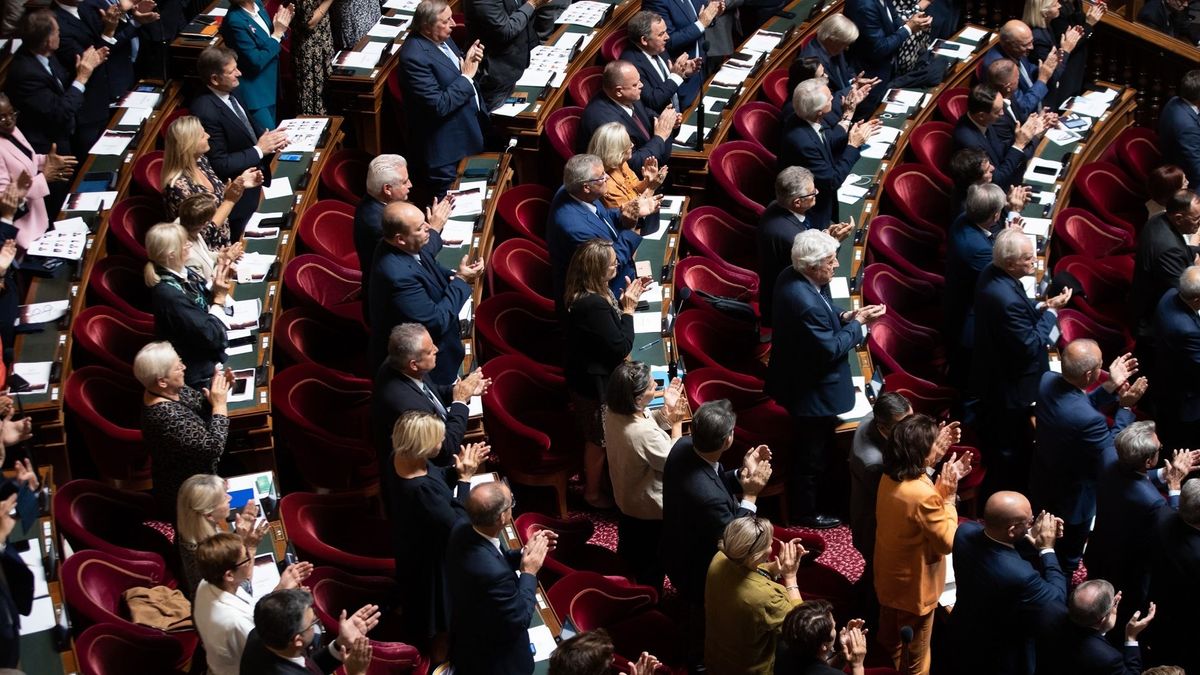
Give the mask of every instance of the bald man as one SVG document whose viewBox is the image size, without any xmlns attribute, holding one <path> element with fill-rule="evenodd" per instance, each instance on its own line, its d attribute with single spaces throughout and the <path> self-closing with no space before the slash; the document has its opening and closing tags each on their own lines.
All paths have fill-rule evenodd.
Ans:
<svg viewBox="0 0 1200 675">
<path fill-rule="evenodd" d="M 999 43 L 985 54 L 983 58 L 985 67 L 1000 59 L 1010 60 L 1018 66 L 1018 86 L 1011 99 L 1018 116 L 1026 115 L 1040 109 L 1058 72 L 1060 61 L 1058 50 L 1051 50 L 1045 59 L 1035 64 L 1030 60 L 1034 45 L 1033 33 L 1029 26 L 1022 21 L 1013 19 L 1001 26 Z"/>
<path fill-rule="evenodd" d="M 607 123 L 618 122 L 625 127 L 633 144 L 633 153 L 627 164 L 640 176 L 645 159 L 655 157 L 660 167 L 668 165 L 675 130 L 681 117 L 669 103 L 661 112 L 648 110 L 641 100 L 642 84 L 637 68 L 629 61 L 617 60 L 606 65 L 602 75 L 602 91 L 591 98 L 581 117 L 576 139 L 577 152 L 586 152 L 595 130 Z"/>
<path fill-rule="evenodd" d="M 1095 340 L 1079 339 L 1069 343 L 1062 352 L 1062 373 L 1046 372 L 1041 376 L 1036 404 L 1035 446 L 1030 479 L 1030 498 L 1036 508 L 1049 510 L 1064 519 L 1064 537 L 1055 545 L 1060 563 L 1068 575 L 1078 566 L 1096 507 L 1096 484 L 1102 469 L 1116 462 L 1114 437 L 1136 419 L 1131 408 L 1140 400 L 1148 385 L 1147 378 L 1136 378 L 1138 362 L 1130 353 L 1119 357 L 1109 365 L 1109 380 L 1096 388 L 1103 366 L 1101 350 Z M 1120 406 L 1111 426 L 1101 409 L 1115 402 Z"/>
<path fill-rule="evenodd" d="M 526 674 L 533 672 L 534 658 L 526 631 L 536 608 L 537 575 L 548 552 L 553 549 L 556 535 L 548 530 L 540 530 L 531 537 L 523 549 L 503 549 L 500 539 L 505 528 L 512 525 L 514 500 L 508 486 L 499 482 L 480 484 L 470 492 L 466 505 L 468 521 L 458 523 L 450 535 L 446 553 L 446 580 L 450 598 L 450 657 L 456 672 L 462 675 L 479 675 L 495 673 Z"/>
<path fill-rule="evenodd" d="M 1032 675 L 1036 667 L 1035 637 L 1047 634 L 1064 619 L 1067 581 L 1053 548 L 1061 532 L 1062 520 L 1045 512 L 1034 518 L 1029 501 L 1018 492 L 1001 491 L 992 495 L 984 507 L 984 525 L 974 522 L 961 523 L 956 533 L 953 549 L 953 564 L 957 589 L 957 599 L 951 619 L 955 632 L 956 665 L 953 672 L 977 675 Z M 1038 552 L 1038 568 L 1024 558 L 1015 548 L 1020 541 L 1031 543 Z"/>
<path fill-rule="evenodd" d="M 437 384 L 450 385 L 456 380 L 465 352 L 462 342 L 459 314 L 483 272 L 482 260 L 471 262 L 465 254 L 455 271 L 441 265 L 426 246 L 430 241 L 431 229 L 422 210 L 409 202 L 393 202 L 384 209 L 382 222 L 383 236 L 374 254 L 368 300 L 371 333 L 368 357 L 373 368 L 382 363 L 387 353 L 387 344 L 392 328 L 402 323 L 418 323 L 425 326 L 438 349 L 437 364 L 428 376 Z"/>
<path fill-rule="evenodd" d="M 1105 638 L 1118 624 L 1118 611 L 1122 598 L 1110 582 L 1100 579 L 1092 579 L 1081 584 L 1072 591 L 1068 603 L 1069 624 L 1065 626 L 1060 644 L 1060 659 L 1054 672 L 1070 672 L 1079 675 L 1138 675 L 1142 672 L 1140 648 L 1138 642 L 1139 635 L 1153 620 L 1154 612 L 1141 607 L 1135 616 L 1124 626 L 1122 648 L 1118 649 Z"/>
</svg>

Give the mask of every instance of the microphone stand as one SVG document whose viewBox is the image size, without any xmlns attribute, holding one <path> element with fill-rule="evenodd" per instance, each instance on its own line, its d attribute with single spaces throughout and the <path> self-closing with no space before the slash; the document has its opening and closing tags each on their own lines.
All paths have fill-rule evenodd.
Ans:
<svg viewBox="0 0 1200 675">
<path fill-rule="evenodd" d="M 914 635 L 912 627 L 903 625 L 900 629 L 899 634 L 902 645 L 899 673 L 905 673 L 909 672 L 911 661 L 909 647 Z"/>
</svg>

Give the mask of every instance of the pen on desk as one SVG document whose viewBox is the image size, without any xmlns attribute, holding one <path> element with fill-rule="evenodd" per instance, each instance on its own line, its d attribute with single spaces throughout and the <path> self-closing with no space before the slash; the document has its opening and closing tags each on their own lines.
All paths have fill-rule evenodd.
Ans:
<svg viewBox="0 0 1200 675">
<path fill-rule="evenodd" d="M 654 340 L 647 344 L 639 348 L 639 351 L 643 351 L 652 347 L 662 342 L 661 338 Z"/>
</svg>

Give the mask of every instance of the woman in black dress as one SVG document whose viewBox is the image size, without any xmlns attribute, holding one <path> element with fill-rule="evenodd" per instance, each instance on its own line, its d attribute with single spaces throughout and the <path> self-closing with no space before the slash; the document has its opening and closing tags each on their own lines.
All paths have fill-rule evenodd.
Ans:
<svg viewBox="0 0 1200 675">
<path fill-rule="evenodd" d="M 1046 58 L 1051 50 L 1061 48 L 1060 58 L 1065 60 L 1059 67 L 1043 103 L 1052 110 L 1057 110 L 1064 100 L 1080 93 L 1084 84 L 1088 59 L 1086 42 L 1094 26 L 1105 13 L 1105 6 L 1101 4 L 1088 5 L 1086 11 L 1077 0 L 1026 0 L 1022 18 L 1025 23 L 1030 26 L 1034 40 L 1034 47 L 1028 58 L 1035 64 Z"/>
<path fill-rule="evenodd" d="M 466 519 L 465 503 L 470 489 L 470 480 L 488 455 L 489 446 L 479 443 L 467 445 L 454 457 L 454 467 L 439 467 L 428 461 L 441 451 L 446 426 L 436 414 L 411 410 L 400 417 L 393 428 L 392 436 L 394 476 L 390 491 L 389 516 L 393 526 L 397 580 L 400 587 L 403 612 L 411 638 L 422 643 L 428 642 L 433 662 L 444 660 L 447 650 L 446 632 L 449 626 L 448 601 L 444 571 L 444 553 L 451 530 L 460 519 Z"/>
<path fill-rule="evenodd" d="M 564 304 L 567 308 L 566 329 L 567 350 L 565 376 L 573 412 L 585 439 L 584 473 L 585 477 L 585 499 L 590 506 L 609 509 L 615 504 L 604 494 L 605 454 L 603 432 L 603 402 L 606 396 L 610 374 L 630 354 L 634 339 L 633 315 L 640 297 L 651 280 L 641 278 L 630 280 L 618 304 L 609 286 L 617 271 L 617 259 L 611 242 L 593 238 L 577 248 L 570 262 L 565 283 Z"/>
</svg>

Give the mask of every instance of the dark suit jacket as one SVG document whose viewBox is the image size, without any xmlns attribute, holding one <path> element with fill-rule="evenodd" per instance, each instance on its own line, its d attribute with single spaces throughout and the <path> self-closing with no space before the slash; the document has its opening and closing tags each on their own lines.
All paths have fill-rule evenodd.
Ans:
<svg viewBox="0 0 1200 675">
<path fill-rule="evenodd" d="M 447 546 L 446 572 L 451 604 L 450 657 L 456 672 L 466 675 L 499 673 L 526 674 L 533 672 L 533 659 L 527 632 L 536 604 L 537 577 L 531 574 L 514 574 L 520 563 L 520 549 L 510 550 L 503 554 L 473 528 L 469 522 L 461 521 L 454 527 Z"/>
<path fill-rule="evenodd" d="M 977 226 L 969 222 L 964 213 L 957 218 L 950 228 L 946 257 L 946 281 L 943 294 L 944 310 L 944 323 L 947 343 L 952 347 L 960 345 L 970 348 L 974 343 L 974 315 L 972 310 L 979 274 L 992 263 L 993 240 Z"/>
<path fill-rule="evenodd" d="M 991 125 L 983 134 L 965 112 L 955 125 L 953 136 L 956 150 L 966 148 L 975 148 L 985 151 L 994 168 L 993 182 L 1006 191 L 1013 185 L 1022 183 L 1026 154 L 1016 148 L 1009 142 L 1005 143 Z"/>
<path fill-rule="evenodd" d="M 894 59 L 900 48 L 911 34 L 904 27 L 904 21 L 891 0 L 884 0 L 890 12 L 886 12 L 878 0 L 848 0 L 843 13 L 859 27 L 859 37 L 851 47 L 849 55 L 859 70 L 865 71 L 865 77 L 878 77 L 882 80 L 878 87 L 887 87 L 894 70 Z"/>
<path fill-rule="evenodd" d="M 617 296 L 624 289 L 626 277 L 633 278 L 635 274 L 633 256 L 643 237 L 630 229 L 623 229 L 619 209 L 605 207 L 597 201 L 593 203 L 597 210 L 594 214 L 581 202 L 573 197 L 563 188 L 559 188 L 550 205 L 546 235 L 550 258 L 555 302 L 557 307 L 562 308 L 566 276 L 570 261 L 577 247 L 590 239 L 598 238 L 612 241 L 618 262 L 618 271 L 609 286 Z"/>
<path fill-rule="evenodd" d="M 1038 80 L 1038 65 L 1030 61 L 1028 55 L 1016 65 L 1028 76 L 1019 76 L 1017 89 L 1012 93 L 1011 99 L 1018 115 L 1023 118 L 1032 112 L 1040 109 L 1042 102 L 1065 68 L 1066 61 L 1061 62 L 1048 84 Z M 984 54 L 983 61 L 983 66 L 985 70 L 996 60 L 1009 58 L 998 45 Z"/>
<path fill-rule="evenodd" d="M 669 164 L 671 149 L 671 142 L 653 135 L 654 118 L 662 111 L 651 111 L 640 101 L 634 102 L 634 115 L 642 124 L 641 128 L 623 108 L 601 91 L 590 100 L 583 113 L 579 124 L 576 143 L 578 152 L 585 152 L 592 137 L 599 127 L 611 122 L 620 122 L 627 130 L 634 146 L 633 153 L 627 163 L 640 177 L 642 165 L 648 157 L 654 156 L 662 167 Z"/>
<path fill-rule="evenodd" d="M 1155 399 L 1161 417 L 1171 421 L 1192 422 L 1200 419 L 1200 369 L 1200 316 L 1183 302 L 1175 288 L 1166 292 L 1158 305 L 1154 327 L 1156 351 L 1154 384 L 1158 387 Z"/>
<path fill-rule="evenodd" d="M 604 401 L 607 395 L 609 375 L 630 355 L 635 336 L 632 316 L 619 311 L 600 295 L 589 293 L 576 300 L 568 309 L 565 320 L 567 344 L 571 346 L 566 352 L 565 375 L 567 386 L 573 391 L 591 400 Z"/>
<path fill-rule="evenodd" d="M 678 100 L 677 111 L 684 111 L 694 102 L 702 83 L 702 73 L 700 70 L 678 84 L 668 77 L 664 79 L 659 69 L 652 64 L 649 56 L 639 48 L 629 47 L 622 53 L 621 58 L 633 64 L 637 70 L 642 83 L 641 102 L 650 111 L 662 111 L 677 96 Z M 668 52 L 659 56 L 669 75 L 671 59 Z"/>
<path fill-rule="evenodd" d="M 803 166 L 813 173 L 815 186 L 819 192 L 814 205 L 807 214 L 819 222 L 831 223 L 837 218 L 837 190 L 852 170 L 860 155 L 860 149 L 849 145 L 847 132 L 839 126 L 822 121 L 825 143 L 809 123 L 793 115 L 785 121 L 782 145 L 777 167 L 780 171 L 791 166 Z"/>
<path fill-rule="evenodd" d="M 1195 47 L 1200 34 L 1192 27 L 1187 9 L 1177 12 L 1170 9 L 1164 0 L 1147 0 L 1137 15 L 1137 22 L 1150 26 L 1167 35 L 1184 41 Z"/>
<path fill-rule="evenodd" d="M 1178 287 L 1180 275 L 1193 263 L 1194 255 L 1184 237 L 1168 220 L 1165 211 L 1150 218 L 1138 234 L 1130 301 L 1133 314 L 1137 320 L 1136 330 L 1139 336 L 1152 335 L 1157 305 L 1167 291 Z"/>
<path fill-rule="evenodd" d="M 208 312 L 208 306 L 200 307 L 180 288 L 188 286 L 168 273 L 160 271 L 162 280 L 150 290 L 152 310 L 154 317 L 156 338 L 170 342 L 186 366 L 185 379 L 188 385 L 200 390 L 210 384 L 216 364 L 225 362 L 225 350 L 227 346 L 227 331 L 223 321 Z M 189 277 L 193 288 L 203 283 L 197 274 L 190 272 Z"/>
<path fill-rule="evenodd" d="M 251 126 L 253 135 L 230 108 L 210 90 L 206 88 L 189 103 L 189 111 L 200 120 L 209 138 L 210 149 L 206 155 L 219 178 L 226 180 L 239 176 L 245 170 L 254 167 L 260 168 L 264 178 L 264 185 L 270 185 L 272 154 L 260 157 L 255 147 L 260 136 L 266 131 L 249 112 L 249 107 L 241 98 L 241 85 L 231 95 L 238 98 Z M 228 219 L 232 227 L 241 229 L 258 207 L 261 195 L 261 188 L 247 188 Z"/>
<path fill-rule="evenodd" d="M 33 54 L 21 47 L 12 58 L 4 86 L 13 106 L 19 113 L 18 126 L 36 152 L 42 154 L 48 153 L 52 143 L 56 143 L 58 154 L 74 154 L 70 137 L 75 129 L 78 115 L 83 105 L 85 94 L 73 86 L 70 71 L 63 68 L 56 58 L 50 57 L 48 61 L 55 75 L 48 73 Z M 56 211 L 59 205 L 47 205 Z M 85 154 L 89 148 L 84 148 L 80 152 Z"/>
<path fill-rule="evenodd" d="M 425 384 L 441 402 L 445 410 L 444 416 L 410 377 L 394 369 L 385 362 L 375 376 L 371 408 L 372 435 L 384 469 L 381 475 L 395 474 L 391 467 L 392 431 L 396 421 L 402 414 L 411 411 L 420 411 L 439 415 L 445 424 L 445 432 L 441 451 L 430 460 L 440 466 L 453 465 L 452 457 L 460 451 L 468 424 L 469 411 L 467 404 L 453 401 L 453 385 L 438 385 L 427 374 L 423 379 Z"/>
<path fill-rule="evenodd" d="M 1052 312 L 1038 310 L 1033 301 L 1026 297 L 1021 282 L 994 265 L 989 265 L 979 276 L 974 305 L 975 323 L 975 340 L 970 377 L 970 389 L 986 405 L 1002 406 L 1010 410 L 1026 408 L 1036 399 L 1037 385 L 1042 374 L 1048 370 L 1048 351 L 1051 330 L 1056 326 L 1056 317 Z"/>
<path fill-rule="evenodd" d="M 775 202 L 771 202 L 760 218 L 757 231 L 758 272 L 760 282 L 759 303 L 762 323 L 767 326 L 771 326 L 775 283 L 781 271 L 791 266 L 791 247 L 796 235 L 808 229 L 824 229 L 829 223 L 820 223 L 806 213 L 803 224 L 795 215 Z"/>
<path fill-rule="evenodd" d="M 385 206 L 381 201 L 369 195 L 365 195 L 356 208 L 353 228 L 353 238 L 360 269 L 363 274 L 363 284 L 364 288 L 368 287 L 367 280 L 376 247 L 379 243 L 382 236 L 382 216 Z"/>
<path fill-rule="evenodd" d="M 707 51 L 705 32 L 697 25 L 698 9 L 703 7 L 705 3 L 691 0 L 645 0 L 642 5 L 642 10 L 654 12 L 663 18 L 670 38 L 667 45 L 668 53 L 674 56 L 687 52 L 693 57 L 704 57 Z"/>
<path fill-rule="evenodd" d="M 59 26 L 60 44 L 56 56 L 66 71 L 74 75 L 77 57 L 89 47 L 101 48 L 108 47 L 110 51 L 106 61 L 94 70 L 88 81 L 83 106 L 77 117 L 81 125 L 106 124 L 112 113 L 109 104 L 129 90 L 134 82 L 130 40 L 138 33 L 137 26 L 129 22 L 121 22 L 114 35 L 115 45 L 102 39 L 102 23 L 100 19 L 100 9 L 109 5 L 105 0 L 86 0 L 77 6 L 80 18 L 76 18 L 57 5 L 53 5 L 54 13 Z M 87 147 L 76 150 L 81 154 L 86 153 Z"/>
<path fill-rule="evenodd" d="M 476 0 L 465 4 L 466 20 L 470 41 L 479 40 L 485 48 L 483 61 L 480 70 L 479 90 L 489 110 L 496 108 L 511 94 L 514 85 L 530 62 L 530 51 L 539 44 L 533 17 L 535 11 L 533 6 L 523 0 Z"/>
<path fill-rule="evenodd" d="M 1069 672 L 1079 675 L 1138 675 L 1142 672 L 1140 646 L 1124 646 L 1119 650 L 1107 641 L 1105 636 L 1090 628 L 1085 628 L 1068 622 L 1062 631 L 1061 646 L 1057 651 L 1061 654 L 1057 670 L 1050 672 Z M 1118 626 L 1113 632 L 1123 631 L 1123 627 Z"/>
<path fill-rule="evenodd" d="M 765 391 L 794 416 L 803 417 L 833 416 L 852 409 L 855 397 L 847 355 L 863 340 L 862 326 L 856 319 L 843 323 L 832 300 L 821 295 L 828 293 L 828 288 L 819 290 L 803 275 L 788 267 L 779 274 L 774 291 L 774 316 L 771 352 Z"/>
<path fill-rule="evenodd" d="M 742 491 L 735 470 L 716 470 L 695 452 L 691 436 L 685 436 L 676 441 L 663 467 L 663 526 L 660 552 L 667 572 L 672 582 L 688 600 L 703 601 L 707 572 L 725 526 L 735 518 L 753 514 L 739 505 L 736 495 Z"/>
<path fill-rule="evenodd" d="M 1040 572 L 1015 549 L 1003 545 L 987 537 L 980 522 L 960 523 L 954 539 L 953 562 L 957 591 L 956 603 L 951 617 L 958 654 L 958 667 L 954 672 L 981 674 L 1030 675 L 1034 672 L 1034 639 L 1065 617 L 1068 578 L 1062 572 L 1056 556 L 1051 553 L 1040 555 Z"/>
<path fill-rule="evenodd" d="M 240 672 L 258 675 L 313 675 L 313 671 L 300 666 L 269 651 L 263 643 L 256 629 L 248 635 L 240 664 Z M 342 664 L 325 648 L 317 650 L 311 661 L 319 671 L 327 674 L 335 671 Z"/>
<path fill-rule="evenodd" d="M 462 342 L 459 312 L 472 293 L 471 286 L 440 264 L 427 248 L 419 253 L 420 261 L 390 244 L 381 244 L 376 250 L 373 260 L 371 282 L 368 291 L 371 331 L 369 356 L 376 365 L 386 358 L 388 338 L 393 327 L 401 323 L 414 322 L 425 326 L 438 349 L 437 364 L 430 374 L 432 380 L 441 384 L 451 384 L 456 378 L 465 354 Z"/>
<path fill-rule="evenodd" d="M 34 577 L 13 546 L 7 546 L 0 556 L 0 565 L 7 583 L 0 583 L 0 667 L 9 668 L 17 668 L 20 654 L 20 614 L 28 615 L 31 611 L 33 598 Z"/>
<path fill-rule="evenodd" d="M 277 105 L 281 43 L 273 38 L 269 31 L 265 32 L 249 14 L 237 7 L 231 7 L 221 26 L 220 32 L 227 46 L 238 54 L 238 68 L 242 74 L 238 88 L 239 95 L 248 110 L 256 110 Z M 258 14 L 270 30 L 273 26 L 272 19 L 267 13 L 261 0 L 256 0 Z"/>
<path fill-rule="evenodd" d="M 1159 117 L 1158 132 L 1165 163 L 1174 164 L 1183 169 L 1190 185 L 1200 185 L 1200 183 L 1193 183 L 1193 179 L 1200 181 L 1200 115 L 1193 111 L 1190 104 L 1177 96 L 1171 98 L 1162 108 Z"/>
<path fill-rule="evenodd" d="M 1035 409 L 1037 421 L 1029 497 L 1035 511 L 1046 510 L 1062 518 L 1068 524 L 1088 524 L 1096 512 L 1096 484 L 1103 469 L 1116 461 L 1114 436 L 1136 419 L 1131 410 L 1119 408 L 1111 429 L 1105 414 L 1098 409 L 1115 402 L 1115 396 L 1099 386 L 1089 394 L 1072 385 L 1058 373 L 1046 372 L 1041 377 Z"/>
<path fill-rule="evenodd" d="M 1195 645 L 1196 609 L 1200 604 L 1200 531 L 1186 524 L 1178 513 L 1163 510 L 1159 515 L 1152 552 L 1152 585 L 1150 597 L 1157 605 L 1157 615 L 1147 636 L 1155 651 L 1155 658 L 1184 668 L 1189 672 L 1200 672 L 1200 652 Z"/>
<path fill-rule="evenodd" d="M 425 167 L 436 167 L 456 163 L 464 157 L 480 152 L 483 148 L 483 126 L 486 122 L 486 111 L 479 110 L 474 87 L 432 41 L 413 31 L 404 42 L 400 52 L 400 74 L 409 144 Z M 461 59 L 462 53 L 451 40 L 450 49 Z"/>
</svg>

